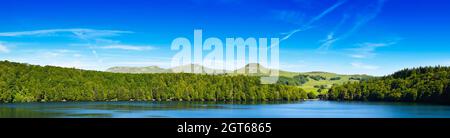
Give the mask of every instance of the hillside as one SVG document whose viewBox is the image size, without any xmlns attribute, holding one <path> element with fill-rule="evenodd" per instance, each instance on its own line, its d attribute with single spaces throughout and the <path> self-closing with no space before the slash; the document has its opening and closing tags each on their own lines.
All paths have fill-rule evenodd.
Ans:
<svg viewBox="0 0 450 138">
<path fill-rule="evenodd" d="M 157 66 L 139 67 L 127 67 L 123 66 L 125 67 L 113 67 L 109 68 L 106 70 L 107 72 L 124 73 L 171 73 L 172 71 L 168 69 L 161 68 Z"/>
<path fill-rule="evenodd" d="M 187 64 L 189 65 L 176 66 L 178 67 L 171 68 L 167 68 L 167 69 L 156 66 L 138 67 L 130 67 L 122 66 L 107 68 L 109 69 L 105 70 L 106 72 L 121 73 L 133 73 L 137 74 L 144 73 L 167 73 L 184 72 L 185 70 L 189 70 L 193 72 L 196 70 L 200 69 L 204 72 L 199 73 L 202 74 L 206 74 L 206 72 L 219 72 L 219 70 L 205 67 L 197 64 Z M 223 73 L 216 73 L 219 74 L 223 74 L 225 73 L 223 70 Z"/>
<path fill-rule="evenodd" d="M 405 69 L 384 77 L 371 79 L 365 81 L 349 83 L 342 85 L 332 87 L 327 94 L 327 98 L 331 100 L 349 100 L 372 101 L 391 101 L 414 102 L 420 102 L 443 103 L 450 104 L 450 67 L 444 67 L 439 66 L 435 67 L 422 67 L 410 69 Z"/>
<path fill-rule="evenodd" d="M 347 82 L 357 82 L 361 80 L 365 80 L 373 77 L 372 76 L 364 75 L 345 75 L 333 73 L 323 72 L 302 72 L 304 73 L 296 72 L 292 72 L 281 70 L 279 70 L 280 79 L 278 84 L 284 84 L 293 86 L 297 86 L 303 89 L 308 92 L 313 92 L 317 95 L 327 93 L 328 89 L 335 85 L 343 84 Z M 217 72 L 219 70 L 205 67 L 200 65 L 194 64 L 187 65 L 171 68 L 167 69 L 160 68 L 155 66 L 145 67 L 113 67 L 106 70 L 108 72 L 131 73 L 168 73 L 175 72 L 172 70 L 177 70 L 179 71 L 190 67 L 192 71 L 196 68 L 202 68 L 205 70 L 201 73 L 204 74 L 206 69 L 210 71 L 210 72 L 215 71 Z M 228 75 L 234 76 L 237 75 L 260 76 L 268 76 L 267 71 L 274 70 L 255 63 L 250 63 L 243 67 L 232 71 L 224 71 Z M 251 73 L 250 68 L 251 64 L 257 69 L 251 72 L 255 72 L 257 73 Z M 303 80 L 298 76 L 305 76 Z M 240 72 L 244 72 L 244 74 L 240 74 Z M 300 83 L 299 81 L 303 81 L 305 82 Z"/>
<path fill-rule="evenodd" d="M 32 102 L 55 101 L 124 101 L 133 100 L 144 101 L 153 100 L 202 101 L 261 101 L 292 100 L 307 99 L 307 93 L 300 88 L 292 86 L 280 85 L 265 85 L 260 83 L 260 78 L 256 76 L 245 76 L 239 75 L 235 76 L 225 75 L 209 75 L 178 73 L 138 74 L 101 72 L 97 71 L 89 71 L 71 68 L 66 68 L 50 66 L 41 66 L 10 62 L 8 61 L 0 61 L 0 102 Z"/>
</svg>

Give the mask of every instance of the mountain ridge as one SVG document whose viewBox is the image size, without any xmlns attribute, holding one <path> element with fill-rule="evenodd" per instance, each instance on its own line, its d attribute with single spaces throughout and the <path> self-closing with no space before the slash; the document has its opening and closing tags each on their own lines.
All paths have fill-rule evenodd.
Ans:
<svg viewBox="0 0 450 138">
<path fill-rule="evenodd" d="M 122 73 L 177 73 L 173 71 L 175 69 L 180 70 L 188 68 L 191 66 L 191 71 L 193 72 L 195 68 L 203 68 L 203 72 L 204 74 L 206 69 L 207 70 L 222 71 L 222 70 L 213 68 L 206 67 L 202 65 L 196 64 L 188 64 L 170 68 L 163 68 L 155 65 L 147 66 L 114 66 L 109 68 L 105 70 L 105 72 Z M 257 73 L 262 72 L 266 72 L 272 70 L 277 70 L 275 69 L 268 68 L 258 63 L 249 63 L 244 66 L 234 70 L 223 70 L 224 73 L 222 74 L 229 74 L 235 72 L 235 73 L 244 72 L 244 74 L 251 74 L 249 70 L 250 70 L 250 65 L 255 65 L 257 68 Z M 372 75 L 362 74 L 342 74 L 330 72 L 322 71 L 317 71 L 299 72 L 291 71 L 279 70 L 280 77 L 281 76 L 292 77 L 292 74 L 325 74 L 336 75 L 357 76 L 370 76 Z"/>
</svg>

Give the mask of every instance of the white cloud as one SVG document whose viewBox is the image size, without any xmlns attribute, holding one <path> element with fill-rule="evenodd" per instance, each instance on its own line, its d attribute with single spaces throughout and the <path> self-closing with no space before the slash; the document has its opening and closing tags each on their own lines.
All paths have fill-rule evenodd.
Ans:
<svg viewBox="0 0 450 138">
<path fill-rule="evenodd" d="M 59 35 L 63 35 L 64 33 L 68 33 L 81 39 L 104 37 L 115 36 L 126 33 L 134 33 L 129 31 L 111 30 L 99 30 L 93 29 L 77 28 L 73 28 L 71 29 L 57 29 L 37 30 L 29 31 L 9 32 L 0 32 L 0 36 L 5 37 L 10 37 L 31 36 L 38 36 Z"/>
<path fill-rule="evenodd" d="M 298 32 L 306 31 L 307 30 L 313 27 L 307 26 L 309 27 L 305 27 L 293 30 L 289 32 L 285 33 L 281 33 L 282 35 L 286 35 L 280 40 L 283 41 L 289 39 L 291 36 Z"/>
<path fill-rule="evenodd" d="M 335 42 L 341 39 L 340 37 L 335 37 L 335 32 L 339 30 L 343 24 L 347 21 L 348 17 L 347 13 L 346 15 L 345 13 L 343 17 L 341 20 L 327 36 L 328 37 L 324 40 L 319 41 L 319 43 L 322 43 L 319 48 L 319 50 L 327 50 L 331 47 L 332 47 Z"/>
<path fill-rule="evenodd" d="M 310 20 L 303 26 L 299 28 L 292 30 L 291 31 L 287 33 L 283 33 L 283 35 L 285 35 L 281 40 L 281 41 L 289 39 L 289 37 L 290 37 L 296 33 L 304 31 L 312 28 L 313 24 L 324 17 L 325 16 L 339 7 L 347 1 L 348 0 L 343 0 L 334 4 L 323 11 L 318 15 L 314 17 Z M 292 16 L 294 15 L 290 15 L 288 16 Z M 284 14 L 280 14 L 283 15 L 284 17 Z M 296 15 L 294 16 L 299 16 L 297 15 Z"/>
<path fill-rule="evenodd" d="M 29 63 L 29 64 L 45 66 L 48 65 L 54 66 L 67 67 L 92 70 L 97 70 L 100 68 L 105 67 L 97 62 L 91 57 L 87 55 L 83 55 L 80 51 L 64 49 L 54 49 L 56 50 L 48 49 L 29 49 L 27 50 L 22 50 L 18 53 L 5 58 L 5 59 L 16 62 Z"/>
<path fill-rule="evenodd" d="M 370 65 L 358 62 L 353 62 L 349 64 L 353 65 L 352 66 L 352 67 L 360 69 L 374 70 L 379 69 L 379 67 L 374 65 Z"/>
<path fill-rule="evenodd" d="M 1 43 L 0 44 L 0 53 L 9 53 L 10 52 L 9 48 L 5 45 Z"/>
<path fill-rule="evenodd" d="M 328 34 L 326 39 L 319 41 L 322 43 L 319 49 L 324 50 L 328 50 L 338 39 L 334 37 L 334 33 L 332 32 Z"/>
<path fill-rule="evenodd" d="M 73 57 L 82 57 L 82 55 L 80 54 L 73 54 Z"/>
<path fill-rule="evenodd" d="M 330 7 L 325 10 L 320 14 L 316 16 L 312 19 L 311 18 L 310 22 L 307 24 L 310 25 L 317 21 L 318 20 L 319 20 L 325 16 L 329 13 L 333 11 L 334 10 L 339 7 L 347 1 L 348 0 L 344 0 L 340 1 L 334 4 Z"/>
<path fill-rule="evenodd" d="M 375 18 L 376 18 L 381 11 L 384 5 L 385 1 L 386 0 L 378 0 L 377 2 L 372 5 L 369 5 L 365 8 L 373 10 L 367 13 L 363 16 L 358 16 L 358 18 L 354 25 L 344 36 L 345 37 L 352 35 L 354 33 L 359 30 L 359 28 Z"/>
<path fill-rule="evenodd" d="M 102 49 L 115 49 L 128 50 L 139 51 L 150 50 L 154 49 L 154 47 L 148 46 L 142 46 L 128 45 L 124 45 L 118 44 L 120 45 L 111 45 L 99 47 Z"/>
<path fill-rule="evenodd" d="M 296 62 L 291 63 L 287 62 L 282 62 L 281 61 L 280 66 L 279 68 L 283 70 L 292 71 L 296 71 L 301 70 L 309 66 L 310 65 L 307 65 L 305 61 L 298 61 Z"/>
<path fill-rule="evenodd" d="M 338 35 L 334 35 L 330 37 L 329 33 L 326 40 L 321 40 L 319 50 L 326 50 L 333 46 L 335 42 L 343 40 L 357 32 L 360 28 L 370 21 L 377 17 L 381 11 L 383 6 L 384 6 L 385 0 L 377 0 L 368 4 L 357 6 L 360 11 L 353 15 L 351 14 L 343 14 L 341 20 L 331 32 L 337 32 Z M 340 8 L 346 8 L 345 11 L 350 13 L 350 11 L 354 13 L 354 8 L 349 8 L 345 7 L 347 0 L 339 0 L 319 13 L 318 15 L 314 16 L 307 22 L 303 23 L 303 14 L 299 14 L 302 12 L 292 11 L 285 11 L 277 12 L 278 19 L 286 20 L 291 22 L 298 21 L 303 25 L 286 33 L 281 33 L 282 37 L 281 41 L 289 39 L 292 36 L 297 33 L 307 30 L 311 28 L 324 18 L 334 12 Z M 345 24 L 349 24 L 350 28 L 344 30 L 340 27 Z M 354 57 L 361 57 L 359 54 Z"/>
<path fill-rule="evenodd" d="M 65 49 L 58 49 L 54 50 L 38 50 L 34 52 L 36 55 L 36 59 L 37 57 L 41 58 L 45 58 L 52 59 L 62 57 L 66 57 L 70 56 L 70 55 L 75 57 L 75 55 L 79 55 L 79 53 L 80 52 L 71 50 Z"/>
<path fill-rule="evenodd" d="M 366 43 L 358 44 L 358 48 L 347 49 L 353 52 L 354 53 L 348 55 L 351 57 L 356 58 L 367 58 L 375 56 L 376 54 L 375 52 L 377 48 L 383 47 L 395 44 L 397 42 L 392 42 L 388 43 Z"/>
<path fill-rule="evenodd" d="M 372 4 L 367 5 L 364 9 L 368 10 L 364 12 L 362 12 L 363 16 L 355 16 L 356 20 L 353 24 L 353 26 L 347 31 L 342 32 L 341 35 L 340 35 L 329 41 L 324 41 L 322 45 L 321 45 L 319 49 L 323 49 L 327 50 L 330 46 L 331 47 L 334 42 L 342 40 L 352 35 L 359 30 L 360 26 L 361 27 L 378 16 L 379 12 L 380 13 L 385 1 L 386 0 L 378 0 L 378 1 Z M 334 30 L 335 31 L 339 29 L 347 20 L 350 16 L 346 14 L 344 14 L 343 18 L 342 18 L 340 23 L 338 24 Z M 354 58 L 363 57 L 362 55 L 355 55 Z"/>
</svg>

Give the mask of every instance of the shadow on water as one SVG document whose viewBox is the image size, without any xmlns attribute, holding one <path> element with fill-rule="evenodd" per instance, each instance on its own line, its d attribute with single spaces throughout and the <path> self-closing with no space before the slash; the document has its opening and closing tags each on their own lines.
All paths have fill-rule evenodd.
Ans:
<svg viewBox="0 0 450 138">
<path fill-rule="evenodd" d="M 31 110 L 26 108 L 16 108 L 4 107 L 0 107 L 0 118 L 49 118 L 56 117 L 64 115 L 64 113 L 52 112 L 47 112 Z"/>
</svg>

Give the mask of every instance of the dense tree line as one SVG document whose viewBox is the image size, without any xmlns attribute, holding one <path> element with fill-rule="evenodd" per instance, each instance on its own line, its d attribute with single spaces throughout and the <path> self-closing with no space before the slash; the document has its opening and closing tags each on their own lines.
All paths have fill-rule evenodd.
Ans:
<svg viewBox="0 0 450 138">
<path fill-rule="evenodd" d="M 333 81 L 336 80 L 341 80 L 341 77 L 333 77 L 329 79 Z"/>
<path fill-rule="evenodd" d="M 351 100 L 374 101 L 393 101 L 416 102 L 424 102 L 441 103 L 450 104 L 450 67 L 444 67 L 438 66 L 436 67 L 424 67 L 409 69 L 405 69 L 388 76 L 366 80 L 359 82 L 350 82 L 343 85 L 335 85 L 331 88 L 326 96 L 327 99 L 334 100 Z"/>
<path fill-rule="evenodd" d="M 299 86 L 303 84 L 304 84 L 309 81 L 308 76 L 309 75 L 297 75 L 293 77 L 290 77 L 280 76 L 278 81 L 277 84 L 289 85 L 294 86 Z"/>
<path fill-rule="evenodd" d="M 318 81 L 322 80 L 326 80 L 326 78 L 322 76 L 318 75 L 314 75 L 312 76 L 308 76 L 312 79 Z"/>
<path fill-rule="evenodd" d="M 353 77 L 355 76 L 349 78 L 349 80 L 363 81 L 369 80 L 371 78 L 369 77 Z"/>
<path fill-rule="evenodd" d="M 278 100 L 293 100 L 306 99 L 308 95 L 303 89 L 297 87 L 285 85 L 270 85 L 260 84 L 260 77 L 252 76 L 208 75 L 177 73 L 145 74 L 136 74 L 114 73 L 82 70 L 70 68 L 65 68 L 49 66 L 44 67 L 40 66 L 2 61 L 0 63 L 0 102 L 30 102 L 53 101 L 113 101 L 136 100 L 174 100 L 197 101 L 244 101 L 259 100 L 263 101 Z"/>
</svg>

